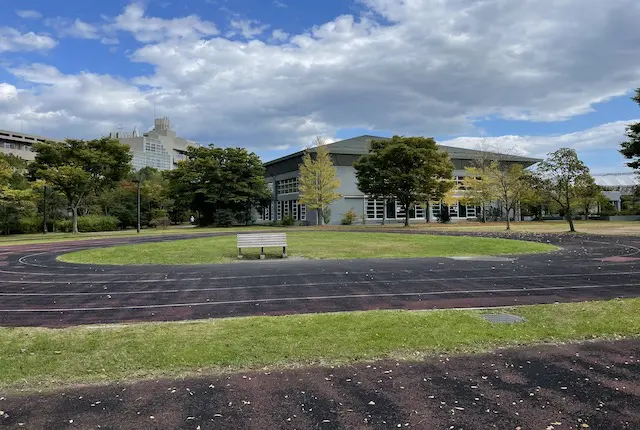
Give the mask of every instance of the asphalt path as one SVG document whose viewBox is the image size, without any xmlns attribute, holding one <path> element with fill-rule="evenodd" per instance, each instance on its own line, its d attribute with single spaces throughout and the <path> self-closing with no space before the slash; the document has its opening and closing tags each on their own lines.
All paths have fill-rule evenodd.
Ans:
<svg viewBox="0 0 640 430">
<path fill-rule="evenodd" d="M 59 255 L 77 250 L 131 243 L 153 242 L 219 235 L 215 234 L 200 235 L 120 238 L 0 247 L 0 325 L 60 327 L 73 325 L 147 321 L 164 321 L 245 316 L 383 309 L 423 309 L 484 307 L 592 300 L 640 296 L 640 237 L 577 235 L 510 234 L 511 238 L 546 242 L 560 246 L 561 250 L 551 253 L 500 257 L 327 260 L 298 260 L 240 261 L 236 263 L 192 266 L 98 266 L 61 263 L 56 260 Z M 465 234 L 499 237 L 503 234 Z M 413 231 L 404 233 L 427 234 Z"/>
</svg>

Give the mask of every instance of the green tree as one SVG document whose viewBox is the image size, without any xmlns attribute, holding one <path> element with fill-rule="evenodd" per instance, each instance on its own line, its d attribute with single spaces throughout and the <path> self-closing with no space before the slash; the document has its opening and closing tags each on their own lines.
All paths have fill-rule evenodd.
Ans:
<svg viewBox="0 0 640 430">
<path fill-rule="evenodd" d="M 628 140 L 621 144 L 622 148 L 620 152 L 628 159 L 634 160 L 626 164 L 633 169 L 640 169 L 640 122 L 627 125 L 626 133 Z M 640 87 L 636 91 L 636 95 L 631 99 L 640 105 Z"/>
<path fill-rule="evenodd" d="M 599 186 L 595 182 L 594 178 L 589 173 L 582 175 L 576 179 L 575 188 L 575 194 L 576 204 L 584 213 L 584 219 L 587 220 L 589 215 L 590 210 L 600 202 L 603 201 L 603 194 Z"/>
<path fill-rule="evenodd" d="M 336 177 L 337 172 L 325 143 L 319 136 L 316 140 L 316 147 L 305 151 L 302 164 L 299 165 L 299 202 L 306 205 L 311 210 L 316 210 L 317 214 L 317 224 L 321 224 L 324 217 L 323 213 L 328 211 L 328 206 L 334 201 L 342 197 L 337 191 L 341 184 L 340 180 Z M 311 154 L 313 150 L 315 157 Z"/>
<path fill-rule="evenodd" d="M 481 179 L 486 176 L 487 171 L 490 167 L 492 162 L 499 158 L 499 154 L 496 153 L 496 147 L 484 141 L 476 147 L 476 155 L 468 167 L 465 167 L 466 175 L 463 180 L 463 185 L 465 189 L 465 194 L 464 201 L 474 205 L 481 207 L 481 219 L 483 223 L 486 222 L 486 206 L 496 199 L 487 182 Z"/>
<path fill-rule="evenodd" d="M 35 201 L 36 197 L 33 186 L 38 184 L 30 184 L 25 175 L 25 161 L 12 155 L 0 154 L 0 228 L 3 233 L 10 234 L 12 229 L 17 227 L 21 218 L 26 216 L 35 215 L 36 208 Z"/>
<path fill-rule="evenodd" d="M 390 141 L 372 141 L 369 154 L 363 156 L 354 164 L 358 188 L 365 194 L 374 198 L 382 198 L 391 196 L 400 203 L 406 213 L 405 226 L 409 226 L 409 210 L 412 204 L 419 202 L 441 200 L 454 185 L 452 178 L 453 166 L 447 153 L 439 150 L 433 138 L 393 136 Z"/>
<path fill-rule="evenodd" d="M 174 200 L 173 204 L 184 208 L 188 208 L 198 213 L 199 222 L 203 225 L 220 222 L 226 224 L 230 222 L 229 217 L 234 217 L 238 221 L 249 222 L 252 208 L 263 207 L 269 200 L 271 194 L 264 180 L 264 167 L 258 156 L 242 148 L 218 148 L 211 145 L 207 147 L 192 147 L 188 150 L 187 159 L 179 163 L 176 169 L 164 173 L 168 183 L 168 195 Z M 171 210 L 176 211 L 175 205 Z"/>
<path fill-rule="evenodd" d="M 510 225 L 511 213 L 515 214 L 518 207 L 523 199 L 526 198 L 530 189 L 530 181 L 527 179 L 528 173 L 521 164 L 515 164 L 502 161 L 493 161 L 486 170 L 483 180 L 491 195 L 498 201 L 501 208 L 506 214 L 506 229 L 510 230 Z"/>
<path fill-rule="evenodd" d="M 72 213 L 72 233 L 78 233 L 78 210 L 84 199 L 88 196 L 117 185 L 131 170 L 131 156 L 128 145 L 120 144 L 117 140 L 104 137 L 96 140 L 82 140 L 68 139 L 64 142 L 56 142 L 36 143 L 34 147 L 36 154 L 35 161 L 30 164 L 29 169 L 32 177 L 45 180 L 47 184 L 65 195 L 69 208 Z"/>
<path fill-rule="evenodd" d="M 576 232 L 573 220 L 574 214 L 574 207 L 577 189 L 576 184 L 580 184 L 581 178 L 585 175 L 589 175 L 589 170 L 578 157 L 574 149 L 566 148 L 562 148 L 550 154 L 543 162 L 539 164 L 536 170 L 536 177 L 535 186 L 537 191 L 543 196 L 556 203 L 558 207 L 564 214 L 569 225 L 571 232 Z"/>
</svg>

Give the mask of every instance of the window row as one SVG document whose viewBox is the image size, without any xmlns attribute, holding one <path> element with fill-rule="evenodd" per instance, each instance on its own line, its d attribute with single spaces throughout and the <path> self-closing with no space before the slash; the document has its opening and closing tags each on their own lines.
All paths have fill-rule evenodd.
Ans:
<svg viewBox="0 0 640 430">
<path fill-rule="evenodd" d="M 366 199 L 366 213 L 367 219 L 383 219 L 385 212 L 385 202 L 381 199 Z M 386 219 L 405 218 L 406 214 L 401 205 L 393 200 L 388 200 L 386 203 Z M 410 209 L 409 214 L 410 218 L 420 218 L 424 219 L 426 215 L 426 210 L 424 205 L 417 205 L 411 208 Z"/>
<path fill-rule="evenodd" d="M 457 202 L 448 206 L 449 213 L 451 217 L 464 218 L 472 218 L 481 213 L 480 206 L 468 205 Z M 366 199 L 366 213 L 367 219 L 384 219 L 385 207 L 384 200 L 380 199 Z M 392 200 L 388 200 L 386 207 L 386 219 L 401 219 L 405 218 L 405 212 L 400 204 Z M 409 209 L 409 217 L 413 219 L 425 219 L 426 215 L 426 209 L 425 205 L 418 204 Z M 439 203 L 434 203 L 431 206 L 434 217 L 439 217 L 443 206 Z"/>
<path fill-rule="evenodd" d="M 277 191 L 278 195 L 287 194 L 297 193 L 299 190 L 299 180 L 296 176 L 295 178 L 285 179 L 286 180 L 277 181 Z"/>
<path fill-rule="evenodd" d="M 307 213 L 306 212 L 306 204 L 301 204 L 296 200 L 291 200 L 287 201 L 279 201 L 275 202 L 276 214 L 275 220 L 282 220 L 283 218 L 291 216 L 294 221 L 302 221 L 306 220 Z M 271 211 L 273 203 L 262 209 L 261 220 L 273 220 Z"/>
</svg>

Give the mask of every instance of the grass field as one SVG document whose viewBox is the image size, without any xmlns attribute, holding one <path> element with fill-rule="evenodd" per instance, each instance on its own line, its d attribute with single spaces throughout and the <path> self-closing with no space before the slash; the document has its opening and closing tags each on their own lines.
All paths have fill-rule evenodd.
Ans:
<svg viewBox="0 0 640 430">
<path fill-rule="evenodd" d="M 481 318 L 482 311 L 382 311 L 223 319 L 181 323 L 149 323 L 130 325 L 93 327 L 89 326 L 64 329 L 17 328 L 0 328 L 0 389 L 34 389 L 82 383 L 108 382 L 167 376 L 173 377 L 238 370 L 291 367 L 314 364 L 335 365 L 380 359 L 415 360 L 431 354 L 478 353 L 501 347 L 636 336 L 640 335 L 640 299 L 527 306 L 508 310 L 526 318 L 526 322 L 512 325 L 492 324 Z"/>
<path fill-rule="evenodd" d="M 310 231 L 306 232 L 290 232 L 287 237 L 289 255 L 313 259 L 398 258 L 473 255 L 488 255 L 530 253 L 553 251 L 556 247 L 546 244 L 505 239 L 467 237 L 387 234 L 368 232 L 353 233 L 326 231 Z M 159 243 L 137 244 L 84 250 L 62 255 L 58 258 L 63 262 L 90 264 L 114 264 L 119 265 L 142 264 L 199 264 L 220 263 L 238 261 L 235 235 L 227 236 L 181 240 Z M 272 258 L 281 258 L 280 248 L 266 248 L 265 253 Z M 259 258 L 259 249 L 242 251 L 246 258 Z"/>
<path fill-rule="evenodd" d="M 53 242 L 76 240 L 139 236 L 134 230 L 112 232 L 83 233 L 75 235 L 68 233 L 50 233 L 46 235 L 39 234 L 0 236 L 0 246 L 4 246 Z M 640 222 L 577 221 L 576 222 L 576 229 L 581 233 L 612 235 L 640 235 Z M 505 222 L 489 222 L 485 224 L 471 222 L 447 224 L 415 222 L 408 228 L 412 229 L 446 231 L 493 232 L 505 232 Z M 273 231 L 278 230 L 273 227 L 250 226 L 252 227 L 237 227 L 229 229 L 221 228 L 179 228 L 173 227 L 165 230 L 159 229 L 146 229 L 141 232 L 140 236 L 154 235 L 181 234 L 185 235 L 219 231 L 248 231 L 266 229 Z M 545 221 L 543 222 L 524 222 L 512 223 L 512 232 L 549 233 L 565 233 L 569 230 L 567 223 L 563 221 Z M 364 226 L 358 225 L 348 226 L 348 228 L 376 229 L 403 228 L 402 224 L 390 224 L 383 226 L 368 224 Z M 303 229 L 325 229 L 330 227 L 319 227 L 311 226 Z M 341 229 L 341 226 L 331 226 L 330 229 Z"/>
</svg>

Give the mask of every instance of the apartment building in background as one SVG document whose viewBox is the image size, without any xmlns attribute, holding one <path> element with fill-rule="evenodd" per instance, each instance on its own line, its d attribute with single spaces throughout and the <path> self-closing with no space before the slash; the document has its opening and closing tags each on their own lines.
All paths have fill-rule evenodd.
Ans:
<svg viewBox="0 0 640 430">
<path fill-rule="evenodd" d="M 11 154 L 28 161 L 33 161 L 35 158 L 35 152 L 33 152 L 33 144 L 40 142 L 53 141 L 58 140 L 52 138 L 18 132 L 4 130 L 0 130 L 0 153 Z"/>
</svg>

